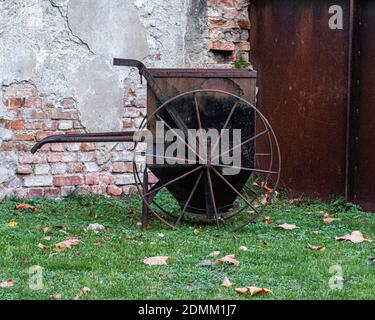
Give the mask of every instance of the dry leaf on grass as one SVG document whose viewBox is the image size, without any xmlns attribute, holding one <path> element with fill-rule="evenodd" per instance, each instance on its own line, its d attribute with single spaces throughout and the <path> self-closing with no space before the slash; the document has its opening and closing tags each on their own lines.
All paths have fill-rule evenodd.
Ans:
<svg viewBox="0 0 375 320">
<path fill-rule="evenodd" d="M 263 221 L 264 224 L 268 224 L 272 221 L 271 217 L 268 216 L 264 218 Z"/>
<path fill-rule="evenodd" d="M 203 232 L 203 229 L 201 228 L 198 228 L 194 229 L 194 234 L 197 235 L 198 235 Z"/>
<path fill-rule="evenodd" d="M 289 224 L 285 223 L 281 225 L 279 225 L 277 226 L 285 230 L 292 230 L 298 228 L 296 225 L 292 224 Z"/>
<path fill-rule="evenodd" d="M 215 266 L 217 266 L 226 263 L 231 264 L 235 266 L 239 266 L 240 264 L 240 262 L 235 259 L 235 255 L 228 255 L 224 257 L 216 260 L 213 264 Z"/>
<path fill-rule="evenodd" d="M 82 287 L 80 291 L 82 295 L 86 296 L 87 295 L 91 292 L 91 289 L 87 287 Z"/>
<path fill-rule="evenodd" d="M 229 288 L 233 286 L 232 282 L 227 278 L 229 277 L 225 277 L 222 283 L 222 287 L 223 286 L 227 288 Z"/>
<path fill-rule="evenodd" d="M 214 257 L 219 256 L 220 255 L 220 251 L 213 251 L 213 252 L 209 254 L 209 256 Z"/>
<path fill-rule="evenodd" d="M 371 264 L 375 264 L 375 258 L 372 258 L 368 259 L 368 262 Z"/>
<path fill-rule="evenodd" d="M 57 251 L 61 251 L 67 249 L 69 249 L 82 243 L 82 241 L 77 238 L 71 237 L 73 238 L 69 238 L 69 239 L 56 244 L 55 247 L 55 248 Z"/>
<path fill-rule="evenodd" d="M 29 204 L 25 203 L 21 203 L 16 205 L 16 209 L 28 209 L 34 211 L 36 211 L 36 208 L 33 206 Z"/>
<path fill-rule="evenodd" d="M 258 295 L 264 295 L 272 293 L 272 291 L 268 289 L 264 288 L 251 287 L 247 287 L 245 288 L 236 288 L 235 290 L 237 293 L 242 294 L 253 296 Z"/>
<path fill-rule="evenodd" d="M 335 221 L 339 221 L 341 220 L 340 218 L 326 217 L 324 219 L 323 217 L 323 222 L 326 223 L 331 223 Z"/>
<path fill-rule="evenodd" d="M 42 250 L 43 251 L 47 250 L 48 248 L 48 247 L 41 243 L 38 243 L 38 248 Z"/>
<path fill-rule="evenodd" d="M 15 221 L 10 221 L 10 223 L 9 221 L 7 225 L 9 226 L 7 227 L 14 228 L 17 226 L 17 222 Z"/>
<path fill-rule="evenodd" d="M 263 181 L 261 182 L 261 186 L 265 191 L 266 189 L 267 193 L 271 193 L 273 192 L 273 188 L 268 187 L 267 182 Z"/>
<path fill-rule="evenodd" d="M 89 224 L 89 225 L 86 229 L 86 231 L 91 231 L 95 233 L 96 234 L 97 234 L 101 231 L 105 230 L 105 227 L 102 225 L 98 223 L 93 223 L 95 224 Z"/>
<path fill-rule="evenodd" d="M 48 227 L 44 227 L 43 230 L 44 234 L 46 234 L 50 233 L 51 229 L 50 231 L 50 227 L 46 226 Z"/>
<path fill-rule="evenodd" d="M 0 288 L 9 288 L 14 286 L 14 281 L 11 279 L 7 279 L 9 280 L 6 280 L 2 282 L 0 282 Z"/>
<path fill-rule="evenodd" d="M 53 300 L 61 300 L 62 296 L 60 293 L 54 293 L 51 297 L 50 295 L 50 299 Z"/>
<path fill-rule="evenodd" d="M 166 236 L 162 233 L 157 233 L 158 237 L 163 238 Z"/>
<path fill-rule="evenodd" d="M 316 251 L 324 252 L 326 249 L 324 246 L 319 246 L 311 245 L 309 244 L 308 246 L 311 250 Z"/>
<path fill-rule="evenodd" d="M 166 265 L 169 261 L 170 263 L 171 257 L 169 256 L 154 256 L 156 257 L 152 257 L 146 258 L 143 260 L 144 264 L 151 266 L 158 265 Z"/>
<path fill-rule="evenodd" d="M 350 234 L 349 234 L 339 237 L 335 237 L 335 240 L 339 241 L 341 240 L 350 241 L 354 243 L 361 243 L 365 241 L 370 242 L 373 240 L 364 238 L 362 232 L 358 231 L 354 231 Z"/>
<path fill-rule="evenodd" d="M 241 251 L 248 251 L 248 248 L 245 246 L 240 246 L 239 249 Z"/>
</svg>

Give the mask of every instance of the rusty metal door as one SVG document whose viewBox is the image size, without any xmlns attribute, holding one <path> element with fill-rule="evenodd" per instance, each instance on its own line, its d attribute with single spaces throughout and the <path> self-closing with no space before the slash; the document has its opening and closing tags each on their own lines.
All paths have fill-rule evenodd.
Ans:
<svg viewBox="0 0 375 320">
<path fill-rule="evenodd" d="M 351 163 L 352 179 L 351 199 L 362 206 L 366 210 L 375 210 L 375 88 L 375 1 L 360 1 L 357 12 L 358 14 L 358 26 L 354 36 L 356 40 L 354 49 L 356 54 L 353 76 L 355 82 L 354 86 L 357 90 L 352 101 L 352 142 L 351 146 L 352 152 L 352 159 Z"/>
<path fill-rule="evenodd" d="M 293 195 L 305 195 L 326 199 L 332 196 L 344 194 L 346 178 L 347 112 L 348 104 L 349 16 L 349 1 L 339 0 L 330 1 L 324 0 L 287 0 L 283 1 L 255 0 L 251 2 L 250 14 L 252 23 L 251 38 L 252 49 L 251 61 L 258 72 L 258 107 L 268 118 L 278 138 L 282 152 L 282 185 Z M 344 10 L 344 30 L 330 30 L 329 25 L 329 9 L 330 5 L 340 5 Z"/>
</svg>

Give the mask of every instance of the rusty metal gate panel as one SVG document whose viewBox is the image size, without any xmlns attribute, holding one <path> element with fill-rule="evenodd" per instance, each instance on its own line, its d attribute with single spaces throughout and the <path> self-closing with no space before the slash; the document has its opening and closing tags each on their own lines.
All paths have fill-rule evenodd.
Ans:
<svg viewBox="0 0 375 320">
<path fill-rule="evenodd" d="M 366 210 L 375 210 L 375 92 L 374 88 L 375 82 L 375 10 L 375 1 L 360 1 L 358 9 L 359 18 L 357 32 L 354 36 L 357 37 L 355 50 L 356 58 L 354 68 L 354 81 L 358 91 L 356 95 L 357 100 L 352 101 L 353 116 L 352 117 L 352 155 L 353 159 L 351 168 L 353 179 L 353 183 L 351 195 L 351 199 L 362 206 Z"/>
<path fill-rule="evenodd" d="M 251 38 L 252 49 L 251 61 L 258 72 L 258 107 L 268 118 L 279 140 L 282 153 L 282 184 L 293 195 L 305 195 L 327 199 L 334 195 L 344 194 L 346 177 L 346 140 L 348 84 L 348 69 L 349 1 L 337 0 L 333 1 L 299 0 L 274 1 L 270 0 L 254 0 L 251 4 L 250 14 L 252 23 Z M 328 21 L 330 17 L 329 10 L 330 5 L 340 5 L 344 10 L 344 30 L 330 30 Z"/>
</svg>

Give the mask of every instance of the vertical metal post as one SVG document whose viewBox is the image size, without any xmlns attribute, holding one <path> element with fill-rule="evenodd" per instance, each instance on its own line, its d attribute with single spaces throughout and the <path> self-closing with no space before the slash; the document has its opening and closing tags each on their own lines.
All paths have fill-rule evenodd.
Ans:
<svg viewBox="0 0 375 320">
<path fill-rule="evenodd" d="M 143 199 L 142 204 L 142 216 L 141 221 L 142 225 L 142 229 L 147 229 L 148 225 L 148 212 L 149 212 L 147 203 L 146 203 L 145 199 Z M 148 182 L 148 173 L 147 164 L 146 166 L 143 173 L 143 193 L 144 195 L 148 193 L 149 189 Z M 149 196 L 145 196 L 146 198 Z"/>
</svg>

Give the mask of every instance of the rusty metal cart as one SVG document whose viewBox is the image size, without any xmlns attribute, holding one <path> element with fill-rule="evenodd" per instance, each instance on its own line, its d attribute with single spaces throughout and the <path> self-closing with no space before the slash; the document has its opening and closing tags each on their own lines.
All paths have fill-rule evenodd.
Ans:
<svg viewBox="0 0 375 320">
<path fill-rule="evenodd" d="M 147 113 L 137 131 L 56 135 L 45 138 L 32 148 L 33 154 L 46 143 L 115 142 L 134 142 L 136 151 L 138 145 L 145 142 L 145 133 L 151 133 L 146 152 L 141 152 L 147 159 L 144 171 L 140 172 L 137 162 L 139 154 L 135 151 L 133 158 L 133 166 L 134 176 L 138 190 L 142 198 L 142 225 L 147 228 L 149 215 L 153 215 L 172 228 L 178 228 L 183 220 L 212 222 L 219 226 L 227 221 L 233 221 L 236 230 L 254 222 L 272 199 L 279 182 L 281 163 L 279 146 L 275 134 L 268 121 L 255 106 L 256 94 L 256 71 L 240 69 L 147 69 L 140 61 L 125 59 L 114 59 L 114 65 L 138 68 L 140 75 L 147 80 L 148 92 Z M 191 128 L 201 133 L 215 128 L 219 134 L 215 141 L 211 141 L 209 135 L 206 139 L 207 144 L 206 157 L 202 160 L 199 143 L 193 144 L 186 138 Z M 173 164 L 164 152 L 160 154 L 155 152 L 160 144 L 166 149 L 177 140 L 187 148 L 182 161 Z M 175 141 L 155 138 L 157 122 L 167 131 L 175 133 Z M 232 154 L 240 148 L 240 165 L 236 167 L 233 163 L 223 162 L 223 154 Z M 225 151 L 221 150 L 224 131 L 229 132 L 229 148 Z M 151 186 L 148 179 L 150 171 L 159 180 Z M 233 133 L 241 129 L 240 141 L 235 141 Z M 225 169 L 235 169 L 236 174 L 224 175 Z"/>
</svg>

